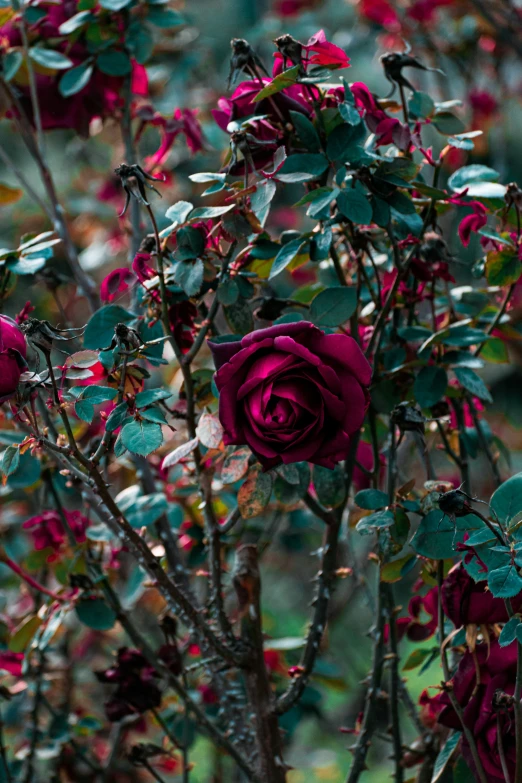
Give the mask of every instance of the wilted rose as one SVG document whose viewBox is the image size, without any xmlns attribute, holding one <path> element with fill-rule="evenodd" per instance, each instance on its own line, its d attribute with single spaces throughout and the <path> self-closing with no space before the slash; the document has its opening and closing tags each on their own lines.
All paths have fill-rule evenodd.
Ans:
<svg viewBox="0 0 522 783">
<path fill-rule="evenodd" d="M 371 367 L 354 339 L 344 334 L 326 334 L 311 323 L 303 322 L 284 324 L 253 332 L 236 342 L 210 343 L 217 368 L 216 383 L 220 392 L 219 415 L 225 431 L 223 443 L 249 446 L 265 468 L 302 461 L 307 461 L 332 469 L 336 463 L 347 457 L 351 438 L 362 425 L 369 399 L 368 388 L 371 377 Z"/>
</svg>

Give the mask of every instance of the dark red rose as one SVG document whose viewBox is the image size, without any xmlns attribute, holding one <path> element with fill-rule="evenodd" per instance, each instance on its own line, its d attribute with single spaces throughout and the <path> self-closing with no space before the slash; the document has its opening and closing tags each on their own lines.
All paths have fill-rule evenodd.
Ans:
<svg viewBox="0 0 522 783">
<path fill-rule="evenodd" d="M 411 598 L 408 607 L 408 617 L 400 618 L 397 621 L 397 627 L 399 638 L 401 638 L 405 635 L 412 641 L 420 642 L 429 638 L 436 632 L 438 622 L 437 618 L 438 596 L 438 587 L 432 587 L 425 596 L 416 595 Z"/>
<path fill-rule="evenodd" d="M 134 276 L 132 271 L 126 267 L 114 269 L 105 277 L 100 286 L 100 295 L 103 302 L 112 302 L 116 297 L 118 293 L 123 293 L 128 290 L 129 285 L 128 281 L 133 279 Z"/>
<path fill-rule="evenodd" d="M 504 600 L 496 597 L 487 589 L 487 581 L 476 582 L 467 572 L 462 564 L 458 564 L 449 572 L 442 585 L 442 603 L 444 611 L 457 628 L 468 624 L 484 625 L 508 622 L 508 617 Z M 512 600 L 514 612 L 520 611 L 522 605 L 522 594 Z"/>
<path fill-rule="evenodd" d="M 15 321 L 4 315 L 0 315 L 0 403 L 8 399 L 13 395 L 16 390 L 20 377 L 25 367 L 25 362 L 27 350 L 25 338 Z"/>
<path fill-rule="evenodd" d="M 186 353 L 191 347 L 194 341 L 193 331 L 194 329 L 194 320 L 198 314 L 197 307 L 187 299 L 170 305 L 168 311 L 170 327 L 176 339 L 177 344 L 181 347 L 182 353 Z"/>
<path fill-rule="evenodd" d="M 215 380 L 220 393 L 219 414 L 224 430 L 224 443 L 249 446 L 265 468 L 301 461 L 308 461 L 331 469 L 347 456 L 351 437 L 362 425 L 369 399 L 368 390 L 372 370 L 355 340 L 344 334 L 326 334 L 312 324 L 303 322 L 284 324 L 252 332 L 239 341 L 220 343 L 210 343 L 217 369 Z"/>
<path fill-rule="evenodd" d="M 143 712 L 160 706 L 161 700 L 161 693 L 155 681 L 160 676 L 139 650 L 123 647 L 118 650 L 116 665 L 104 671 L 95 672 L 97 678 L 100 682 L 118 685 L 112 696 L 105 704 L 105 710 L 109 721 L 119 721 L 125 716 Z"/>
<path fill-rule="evenodd" d="M 488 643 L 482 642 L 476 646 L 474 653 L 466 652 L 461 659 L 453 681 L 453 692 L 463 711 L 464 722 L 474 737 L 478 752 L 488 783 L 504 783 L 499 748 L 498 720 L 500 725 L 501 739 L 511 780 L 515 774 L 515 723 L 513 707 L 505 697 L 514 694 L 517 664 L 517 642 L 502 648 L 494 638 Z M 460 731 L 462 727 L 446 692 L 434 699 L 441 709 L 438 716 L 438 723 Z M 462 735 L 462 755 L 473 771 L 473 762 L 467 739 Z"/>
</svg>

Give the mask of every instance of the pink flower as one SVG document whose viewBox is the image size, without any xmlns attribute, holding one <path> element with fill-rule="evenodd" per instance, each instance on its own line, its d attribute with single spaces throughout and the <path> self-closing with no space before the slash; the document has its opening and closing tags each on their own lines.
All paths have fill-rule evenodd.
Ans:
<svg viewBox="0 0 522 783">
<path fill-rule="evenodd" d="M 349 59 L 343 50 L 334 44 L 326 40 L 325 31 L 321 30 L 309 39 L 307 44 L 304 48 L 308 53 L 312 53 L 307 62 L 311 64 L 334 69 L 351 67 Z"/>
<path fill-rule="evenodd" d="M 209 342 L 217 368 L 215 380 L 220 393 L 219 416 L 224 429 L 224 444 L 248 445 L 265 468 L 302 461 L 308 461 L 331 469 L 347 455 L 352 435 L 362 426 L 368 402 L 368 391 L 372 370 L 355 340 L 344 334 L 326 334 L 309 322 L 283 324 L 252 332 L 239 341 L 220 343 Z"/>
<path fill-rule="evenodd" d="M 467 189 L 447 199 L 447 202 L 461 206 L 464 206 L 472 209 L 472 213 L 463 218 L 459 225 L 458 230 L 459 236 L 463 245 L 467 247 L 470 241 L 472 232 L 477 232 L 487 224 L 487 210 L 481 202 L 476 200 L 468 201 L 464 200 L 467 190 Z"/>
<path fill-rule="evenodd" d="M 17 653 L 5 650 L 1 650 L 0 653 L 0 670 L 6 671 L 15 676 L 21 676 L 22 670 L 22 665 L 24 658 L 24 653 Z"/>
<path fill-rule="evenodd" d="M 49 548 L 53 550 L 52 554 L 48 557 L 48 563 L 57 560 L 66 540 L 66 533 L 59 513 L 54 510 L 47 510 L 27 520 L 22 525 L 23 529 L 29 530 L 33 539 L 35 550 L 39 551 Z M 78 511 L 72 511 L 64 510 L 65 517 L 78 543 L 85 542 L 85 533 L 90 521 Z"/>
<path fill-rule="evenodd" d="M 161 133 L 160 145 L 155 153 L 145 159 L 146 167 L 152 170 L 163 165 L 169 154 L 176 139 L 180 135 L 184 135 L 187 145 L 193 154 L 203 149 L 203 133 L 197 117 L 198 112 L 187 108 L 183 109 L 176 108 L 172 116 L 168 118 L 156 111 L 150 105 L 139 108 L 137 116 L 141 118 L 141 124 L 136 139 L 138 141 L 148 124 L 159 128 Z"/>
<path fill-rule="evenodd" d="M 358 7 L 360 14 L 369 21 L 374 22 L 390 30 L 396 31 L 400 29 L 400 23 L 396 12 L 392 4 L 386 0 L 360 0 Z"/>
<path fill-rule="evenodd" d="M 103 302 L 111 302 L 116 298 L 117 294 L 127 291 L 129 286 L 127 281 L 133 279 L 132 271 L 127 268 L 119 268 L 110 272 L 103 280 L 100 287 L 100 295 Z"/>
<path fill-rule="evenodd" d="M 351 90 L 354 96 L 356 106 L 362 110 L 367 125 L 370 131 L 375 134 L 378 146 L 394 143 L 403 151 L 409 151 L 411 143 L 411 134 L 408 127 L 395 118 L 390 117 L 378 104 L 368 87 L 363 82 L 357 82 L 351 85 Z"/>
<path fill-rule="evenodd" d="M 4 315 L 0 315 L 0 403 L 8 399 L 15 393 L 20 377 L 26 366 L 26 360 L 27 348 L 25 338 L 15 321 Z"/>
</svg>

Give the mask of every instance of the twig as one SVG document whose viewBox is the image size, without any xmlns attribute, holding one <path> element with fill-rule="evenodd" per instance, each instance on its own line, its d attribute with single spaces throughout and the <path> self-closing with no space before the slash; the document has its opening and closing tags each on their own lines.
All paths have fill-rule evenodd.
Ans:
<svg viewBox="0 0 522 783">
<path fill-rule="evenodd" d="M 383 588 L 387 604 L 389 635 L 390 680 L 389 703 L 391 730 L 393 741 L 395 769 L 395 783 L 403 783 L 404 777 L 404 768 L 402 764 L 402 737 L 399 713 L 400 683 L 398 646 L 393 591 L 391 584 L 385 584 Z"/>
</svg>

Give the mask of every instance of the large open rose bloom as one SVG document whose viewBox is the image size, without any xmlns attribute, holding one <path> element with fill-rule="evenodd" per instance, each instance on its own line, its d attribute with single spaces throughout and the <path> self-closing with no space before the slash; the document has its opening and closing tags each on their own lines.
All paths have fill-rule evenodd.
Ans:
<svg viewBox="0 0 522 783">
<path fill-rule="evenodd" d="M 6 400 L 13 395 L 16 390 L 20 377 L 24 369 L 27 350 L 25 338 L 15 321 L 4 315 L 0 315 L 0 403 Z"/>
<path fill-rule="evenodd" d="M 224 444 L 248 445 L 265 468 L 301 461 L 307 461 L 332 469 L 336 463 L 347 457 L 351 437 L 362 425 L 369 398 L 367 390 L 371 379 L 371 367 L 354 339 L 344 334 L 326 334 L 312 324 L 305 321 L 275 326 L 250 333 L 237 342 L 210 343 L 217 369 L 215 381 L 220 392 L 219 414 L 224 430 Z"/>
<path fill-rule="evenodd" d="M 511 780 L 515 777 L 515 722 L 512 706 L 508 709 L 496 706 L 499 695 L 513 696 L 515 685 L 517 662 L 517 642 L 503 648 L 492 638 L 489 643 L 483 642 L 477 646 L 474 653 L 466 652 L 461 659 L 456 673 L 453 679 L 453 693 L 463 709 L 463 719 L 474 738 L 482 765 L 489 783 L 504 783 L 504 777 L 501 766 L 497 725 L 497 716 L 499 720 L 505 757 Z M 448 694 L 443 693 L 432 701 L 442 707 L 438 717 L 438 723 L 460 731 L 461 727 L 459 719 L 452 707 Z M 462 753 L 467 764 L 473 769 L 473 763 L 469 746 L 463 734 L 462 741 Z M 477 672 L 481 673 L 477 682 Z"/>
</svg>

